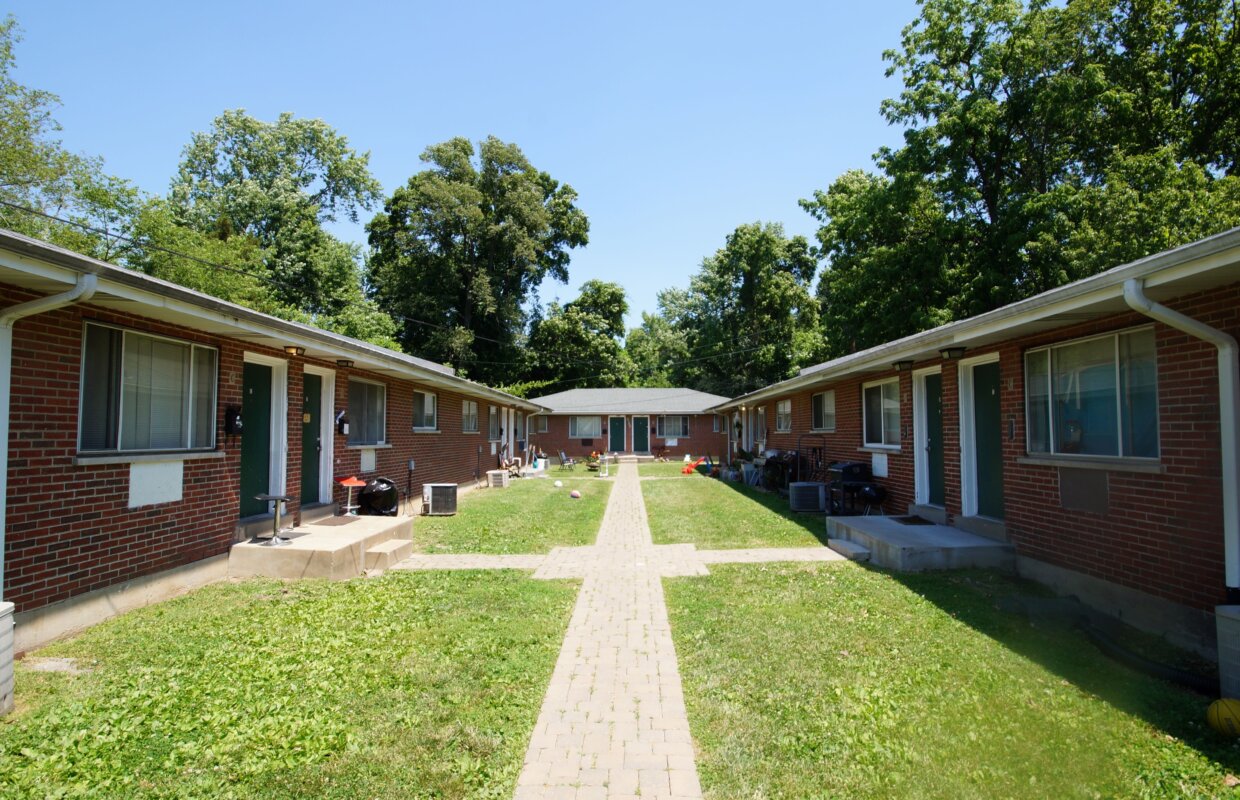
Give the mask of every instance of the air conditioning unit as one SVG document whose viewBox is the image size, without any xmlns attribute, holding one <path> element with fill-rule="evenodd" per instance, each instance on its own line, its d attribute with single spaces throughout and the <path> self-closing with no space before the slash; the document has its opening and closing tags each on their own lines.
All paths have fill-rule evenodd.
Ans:
<svg viewBox="0 0 1240 800">
<path fill-rule="evenodd" d="M 507 488 L 509 485 L 509 472 L 504 469 L 499 470 L 491 470 L 486 473 L 488 488 Z"/>
<path fill-rule="evenodd" d="M 826 509 L 826 484 L 821 482 L 791 482 L 789 486 L 789 496 L 790 510 L 794 512 L 802 512 L 823 513 Z"/>
<path fill-rule="evenodd" d="M 423 484 L 423 515 L 454 515 L 457 510 L 457 484 L 447 483 L 443 484 Z"/>
</svg>

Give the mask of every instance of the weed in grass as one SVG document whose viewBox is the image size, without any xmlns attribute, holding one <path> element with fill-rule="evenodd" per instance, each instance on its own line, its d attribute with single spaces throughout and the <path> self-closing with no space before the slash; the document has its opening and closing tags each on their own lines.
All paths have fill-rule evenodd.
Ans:
<svg viewBox="0 0 1240 800">
<path fill-rule="evenodd" d="M 182 598 L 128 614 L 38 653 L 73 658 L 93 669 L 78 676 L 18 669 L 19 712 L 0 724 L 0 784 L 6 797 L 497 797 L 511 794 L 576 593 L 575 584 L 532 581 L 524 573 L 394 573 L 379 579 L 331 583 L 308 581 L 286 586 L 266 580 L 214 585 Z"/>
<path fill-rule="evenodd" d="M 995 608 L 994 594 L 1026 589 L 992 573 L 894 575 L 852 564 L 712 567 L 711 577 L 669 580 L 667 596 L 692 729 L 700 751 L 699 768 L 707 794 L 718 797 L 1231 797 L 1228 776 L 1240 771 L 1240 748 L 1204 727 L 1206 699 L 1132 672 L 1106 659 L 1077 632 L 1065 627 L 1034 625 Z"/>
<path fill-rule="evenodd" d="M 825 542 L 825 520 L 821 514 L 800 515 L 789 512 L 786 499 L 744 485 L 693 475 L 680 480 L 644 480 L 641 484 L 653 539 L 656 544 L 694 543 L 701 549 L 772 547 L 811 547 Z"/>
<path fill-rule="evenodd" d="M 507 489 L 478 489 L 462 497 L 455 516 L 417 518 L 414 525 L 415 545 L 419 551 L 430 553 L 478 553 L 501 554 L 546 553 L 556 546 L 579 546 L 593 543 L 597 535 L 613 482 L 584 475 L 553 476 L 548 478 L 524 478 L 515 480 Z M 568 493 L 575 489 L 581 492 L 582 498 L 572 500 Z M 564 485 L 560 488 L 553 486 L 557 479 Z"/>
</svg>

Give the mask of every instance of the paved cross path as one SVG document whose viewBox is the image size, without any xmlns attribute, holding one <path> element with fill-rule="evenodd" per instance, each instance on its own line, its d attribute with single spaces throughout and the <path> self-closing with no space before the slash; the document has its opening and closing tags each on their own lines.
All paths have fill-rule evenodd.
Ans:
<svg viewBox="0 0 1240 800">
<path fill-rule="evenodd" d="M 663 577 L 708 574 L 707 563 L 787 561 L 834 561 L 843 558 L 826 547 L 698 551 L 693 544 L 653 545 L 635 464 L 622 463 L 594 546 L 554 548 L 549 555 L 415 555 L 395 567 L 399 569 L 533 569 L 536 579 L 584 578 L 583 584 L 528 748 L 514 799 L 554 798 L 581 800 L 605 798 L 688 800 L 702 797 L 662 584 Z"/>
</svg>

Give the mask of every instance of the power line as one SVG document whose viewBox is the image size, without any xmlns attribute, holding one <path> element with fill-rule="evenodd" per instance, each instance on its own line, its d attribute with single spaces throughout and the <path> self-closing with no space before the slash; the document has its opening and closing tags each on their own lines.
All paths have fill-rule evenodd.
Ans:
<svg viewBox="0 0 1240 800">
<path fill-rule="evenodd" d="M 290 289 L 289 285 L 281 282 L 269 276 L 253 272 L 237 267 L 207 260 L 160 245 L 155 244 L 147 240 L 141 240 L 78 221 L 65 218 L 0 199 L 0 205 L 16 210 L 48 219 L 138 247 L 160 252 L 193 262 L 206 267 L 245 276 L 253 279 L 277 289 Z M 385 312 L 395 320 L 442 330 L 452 330 L 448 326 L 389 312 Z M 471 332 L 473 338 L 502 345 L 509 343 Z"/>
</svg>

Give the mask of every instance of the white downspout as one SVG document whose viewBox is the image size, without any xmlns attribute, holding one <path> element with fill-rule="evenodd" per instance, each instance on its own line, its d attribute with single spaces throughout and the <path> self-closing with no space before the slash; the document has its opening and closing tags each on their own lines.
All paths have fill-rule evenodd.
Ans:
<svg viewBox="0 0 1240 800">
<path fill-rule="evenodd" d="M 1240 396 L 1240 369 L 1237 364 L 1237 340 L 1230 335 L 1153 301 L 1144 294 L 1142 279 L 1128 279 L 1124 285 L 1124 299 L 1130 307 L 1144 315 L 1216 346 L 1217 350 L 1219 381 L 1222 493 L 1224 541 L 1225 583 L 1230 590 L 1240 588 L 1240 483 L 1238 461 L 1240 446 L 1240 425 L 1237 420 L 1237 400 Z"/>
<path fill-rule="evenodd" d="M 88 300 L 95 294 L 98 280 L 96 274 L 80 274 L 75 286 L 68 291 L 15 305 L 0 311 L 0 716 L 13 708 L 12 686 L 13 660 L 11 625 L 13 606 L 3 600 L 4 557 L 7 507 L 7 480 L 9 447 L 13 326 L 21 319 L 60 308 L 74 303 Z"/>
</svg>

